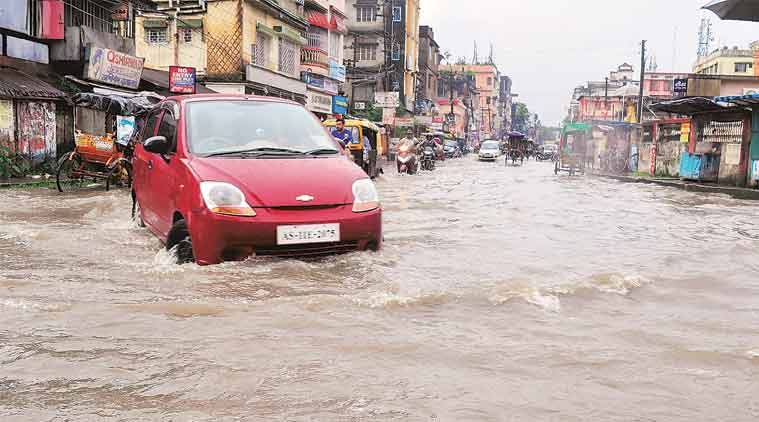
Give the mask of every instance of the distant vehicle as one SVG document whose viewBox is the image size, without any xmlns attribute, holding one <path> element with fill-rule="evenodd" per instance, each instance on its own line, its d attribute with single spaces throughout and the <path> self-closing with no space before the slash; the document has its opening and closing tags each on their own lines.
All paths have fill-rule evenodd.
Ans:
<svg viewBox="0 0 759 422">
<path fill-rule="evenodd" d="M 178 263 L 194 262 L 204 265 L 244 259 L 251 255 L 314 256 L 380 248 L 382 240 L 380 203 L 376 188 L 366 173 L 348 159 L 337 142 L 308 110 L 294 102 L 274 98 L 226 94 L 213 94 L 167 98 L 150 112 L 135 147 L 134 178 L 132 186 L 133 216 L 140 226 L 146 226 L 171 250 L 175 251 Z"/>
<path fill-rule="evenodd" d="M 478 157 L 480 161 L 494 161 L 501 155 L 500 142 L 493 140 L 488 140 L 481 144 Z"/>
<path fill-rule="evenodd" d="M 444 150 L 446 158 L 457 158 L 462 156 L 462 152 L 458 142 L 454 140 L 445 140 Z"/>
<path fill-rule="evenodd" d="M 558 152 L 559 150 L 558 145 L 553 144 L 543 145 L 543 150 L 537 154 L 537 159 L 541 161 L 545 161 L 550 160 L 555 161 L 558 157 Z"/>
</svg>

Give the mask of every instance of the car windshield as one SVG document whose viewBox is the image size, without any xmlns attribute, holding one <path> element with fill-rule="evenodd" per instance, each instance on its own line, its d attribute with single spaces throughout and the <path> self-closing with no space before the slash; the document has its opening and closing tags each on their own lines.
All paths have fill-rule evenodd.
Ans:
<svg viewBox="0 0 759 422">
<path fill-rule="evenodd" d="M 259 151 L 265 151 L 296 154 L 317 151 L 339 151 L 336 143 L 312 115 L 302 106 L 287 103 L 245 100 L 215 100 L 209 101 L 192 102 L 187 105 L 187 132 L 189 149 L 194 154 L 207 156 Z"/>
<path fill-rule="evenodd" d="M 494 142 L 487 142 L 482 145 L 481 149 L 491 150 L 497 150 L 498 148 L 498 143 Z"/>
<path fill-rule="evenodd" d="M 456 141 L 452 141 L 450 140 L 445 142 L 445 145 L 450 147 L 454 147 L 458 146 L 458 143 Z"/>
</svg>

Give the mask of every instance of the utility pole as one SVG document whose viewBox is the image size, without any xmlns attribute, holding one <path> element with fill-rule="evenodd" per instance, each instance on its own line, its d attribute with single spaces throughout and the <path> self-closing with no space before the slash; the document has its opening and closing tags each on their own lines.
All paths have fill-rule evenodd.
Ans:
<svg viewBox="0 0 759 422">
<path fill-rule="evenodd" d="M 641 51 L 641 60 L 639 92 L 637 114 L 637 122 L 642 124 L 643 104 L 644 87 L 645 69 L 646 47 L 646 40 L 642 40 Z"/>
<path fill-rule="evenodd" d="M 604 96 L 605 104 L 605 109 L 608 109 L 608 91 L 609 83 L 608 85 L 609 79 L 608 77 L 605 77 L 605 92 Z"/>
</svg>

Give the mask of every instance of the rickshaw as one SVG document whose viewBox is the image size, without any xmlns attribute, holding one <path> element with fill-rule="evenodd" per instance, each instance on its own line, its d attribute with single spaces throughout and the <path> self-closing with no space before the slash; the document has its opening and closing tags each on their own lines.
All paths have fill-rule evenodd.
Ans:
<svg viewBox="0 0 759 422">
<path fill-rule="evenodd" d="M 571 176 L 577 173 L 585 174 L 585 159 L 587 144 L 592 136 L 592 125 L 588 123 L 583 123 L 569 123 L 563 128 L 559 148 L 559 158 L 555 165 L 555 174 L 558 175 L 559 171 L 566 171 Z"/>
<path fill-rule="evenodd" d="M 89 93 L 79 93 L 72 98 L 77 108 L 77 125 L 74 136 L 75 150 L 65 154 L 59 159 L 56 174 L 56 184 L 59 192 L 84 186 L 84 182 L 104 180 L 106 192 L 113 186 L 131 186 L 132 172 L 133 137 L 137 134 L 144 122 L 144 117 L 162 97 L 154 94 L 143 96 L 127 97 Z"/>
<path fill-rule="evenodd" d="M 509 132 L 501 145 L 502 147 L 502 152 L 505 157 L 505 164 L 508 165 L 510 159 L 513 165 L 517 165 L 518 161 L 520 166 L 525 160 L 529 143 L 525 135 L 519 132 Z"/>
<path fill-rule="evenodd" d="M 362 168 L 371 179 L 376 178 L 383 172 L 379 158 L 384 152 L 386 145 L 383 141 L 383 135 L 380 127 L 369 121 L 364 119 L 353 119 L 345 118 L 345 128 L 351 132 L 354 143 L 347 146 L 354 162 Z M 336 125 L 336 120 L 330 119 L 323 122 L 323 125 L 331 132 Z"/>
</svg>

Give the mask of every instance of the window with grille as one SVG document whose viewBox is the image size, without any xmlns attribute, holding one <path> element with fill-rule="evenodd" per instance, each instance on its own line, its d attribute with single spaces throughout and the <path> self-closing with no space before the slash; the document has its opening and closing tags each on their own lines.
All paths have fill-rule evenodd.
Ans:
<svg viewBox="0 0 759 422">
<path fill-rule="evenodd" d="M 365 61 L 376 60 L 376 54 L 377 46 L 374 44 L 361 44 L 358 46 L 357 57 L 358 61 Z"/>
<path fill-rule="evenodd" d="M 341 53 L 343 49 L 342 46 L 342 35 L 336 32 L 330 32 L 330 42 L 329 55 L 334 58 L 338 59 L 340 61 L 341 57 Z"/>
<path fill-rule="evenodd" d="M 145 33 L 146 43 L 167 43 L 167 32 L 166 28 L 148 28 Z"/>
<path fill-rule="evenodd" d="M 393 22 L 401 22 L 402 20 L 402 8 L 400 7 L 394 7 L 393 6 L 392 11 Z"/>
<path fill-rule="evenodd" d="M 753 65 L 754 64 L 745 62 L 746 63 L 735 63 L 735 72 L 738 73 L 745 73 L 749 71 L 753 66 Z"/>
<path fill-rule="evenodd" d="M 358 6 L 357 9 L 357 22 L 375 22 L 377 19 L 376 6 Z"/>
<path fill-rule="evenodd" d="M 192 33 L 192 29 L 188 28 L 184 29 L 182 34 L 182 38 L 185 43 L 191 43 L 193 34 Z"/>
<path fill-rule="evenodd" d="M 310 48 L 316 48 L 325 51 L 327 50 L 326 45 L 327 31 L 319 27 L 311 26 L 308 30 L 306 34 L 307 41 Z"/>
<path fill-rule="evenodd" d="M 271 49 L 271 38 L 266 34 L 257 30 L 256 35 L 256 43 L 252 45 L 252 63 L 259 66 L 267 67 L 269 63 L 269 57 Z"/>
<path fill-rule="evenodd" d="M 743 136 L 743 121 L 732 121 L 724 122 L 710 121 L 703 127 L 702 138 L 702 142 L 721 143 L 741 143 Z"/>
<path fill-rule="evenodd" d="M 394 61 L 400 61 L 401 56 L 400 45 L 396 43 L 393 46 L 391 58 Z"/>
<path fill-rule="evenodd" d="M 279 58 L 278 71 L 291 75 L 296 75 L 299 65 L 299 59 L 298 50 L 295 44 L 287 39 L 280 37 L 279 40 Z"/>
</svg>

